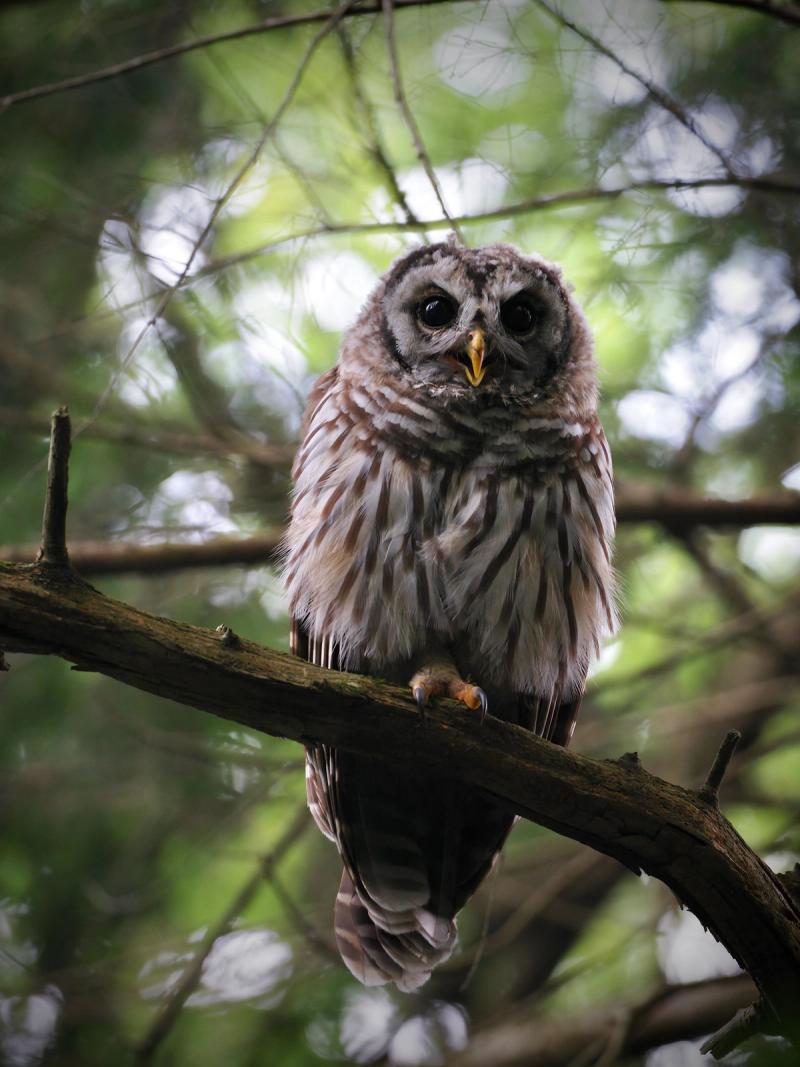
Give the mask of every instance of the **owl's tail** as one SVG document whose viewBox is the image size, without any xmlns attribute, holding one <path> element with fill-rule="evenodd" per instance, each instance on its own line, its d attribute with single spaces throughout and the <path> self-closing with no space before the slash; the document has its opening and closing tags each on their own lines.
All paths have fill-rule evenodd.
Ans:
<svg viewBox="0 0 800 1067">
<path fill-rule="evenodd" d="M 344 869 L 336 901 L 334 923 L 337 945 L 343 960 L 353 975 L 366 986 L 374 986 L 393 981 L 401 991 L 412 992 L 427 981 L 434 967 L 449 957 L 455 944 L 456 930 L 455 920 L 437 918 L 422 908 L 404 918 L 384 914 L 375 918 L 369 913 L 376 909 L 373 902 L 369 910 L 360 897 L 349 874 Z M 393 932 L 378 924 L 381 919 L 389 925 L 409 928 Z"/>
<path fill-rule="evenodd" d="M 412 991 L 428 980 L 432 969 L 450 956 L 456 941 L 455 915 L 487 874 L 513 823 L 513 816 L 473 788 L 397 765 L 327 748 L 310 753 L 309 802 L 319 824 L 335 839 L 345 865 L 335 907 L 335 933 L 340 952 L 351 973 L 367 986 L 394 982 L 402 991 Z"/>
</svg>

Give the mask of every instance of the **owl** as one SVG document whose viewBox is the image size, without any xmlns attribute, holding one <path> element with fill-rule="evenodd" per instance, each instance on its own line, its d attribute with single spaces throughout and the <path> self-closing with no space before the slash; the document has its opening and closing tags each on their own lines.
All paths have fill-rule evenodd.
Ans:
<svg viewBox="0 0 800 1067">
<path fill-rule="evenodd" d="M 396 262 L 381 280 L 343 341 L 337 365 L 319 379 L 311 393 L 293 474 L 294 490 L 283 565 L 292 619 L 291 651 L 321 667 L 373 674 L 410 687 L 420 710 L 438 696 L 460 701 L 466 715 L 493 714 L 564 746 L 572 736 L 590 661 L 616 623 L 611 548 L 615 524 L 610 453 L 596 411 L 596 375 L 589 329 L 557 266 L 501 244 L 471 250 L 450 242 L 417 248 Z M 418 988 L 454 949 L 457 914 L 495 863 L 515 817 L 475 787 L 394 759 L 391 751 L 372 759 L 318 744 L 307 751 L 307 792 L 309 808 L 322 833 L 335 842 L 344 865 L 333 918 L 337 943 L 346 966 L 366 986 L 392 982 L 404 992 Z"/>
</svg>

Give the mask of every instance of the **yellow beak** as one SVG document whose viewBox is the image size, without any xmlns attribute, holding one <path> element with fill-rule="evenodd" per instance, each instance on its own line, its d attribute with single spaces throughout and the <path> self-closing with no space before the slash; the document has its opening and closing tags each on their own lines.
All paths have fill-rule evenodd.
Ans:
<svg viewBox="0 0 800 1067">
<path fill-rule="evenodd" d="M 486 371 L 483 365 L 486 345 L 484 332 L 477 326 L 469 334 L 466 350 L 471 366 L 464 368 L 467 379 L 472 386 L 477 387 L 484 378 Z"/>
</svg>

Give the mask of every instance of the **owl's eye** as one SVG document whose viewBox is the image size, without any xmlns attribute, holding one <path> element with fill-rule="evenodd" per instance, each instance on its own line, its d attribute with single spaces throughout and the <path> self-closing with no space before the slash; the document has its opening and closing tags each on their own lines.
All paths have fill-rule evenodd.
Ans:
<svg viewBox="0 0 800 1067">
<path fill-rule="evenodd" d="M 532 307 L 526 300 L 519 298 L 513 298 L 501 306 L 500 317 L 503 324 L 511 333 L 522 334 L 527 333 L 532 327 L 534 320 L 534 313 Z"/>
<path fill-rule="evenodd" d="M 437 296 L 423 301 L 419 306 L 418 313 L 420 321 L 428 327 L 442 327 L 452 322 L 456 314 L 456 308 L 454 302 L 445 297 Z"/>
</svg>

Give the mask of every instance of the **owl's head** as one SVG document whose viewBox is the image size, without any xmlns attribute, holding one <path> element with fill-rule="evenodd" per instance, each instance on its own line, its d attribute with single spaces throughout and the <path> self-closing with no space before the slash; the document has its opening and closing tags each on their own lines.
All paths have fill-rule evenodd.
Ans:
<svg viewBox="0 0 800 1067">
<path fill-rule="evenodd" d="M 525 257 L 510 246 L 499 244 L 471 250 L 449 242 L 416 249 L 394 264 L 366 306 L 358 325 L 380 336 L 380 356 L 394 374 L 406 378 L 409 385 L 443 399 L 551 397 L 565 377 L 585 377 L 593 382 L 591 343 L 583 316 L 563 283 L 558 268 L 537 257 Z"/>
</svg>

